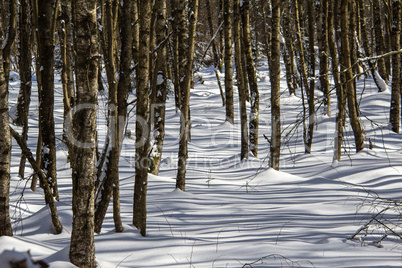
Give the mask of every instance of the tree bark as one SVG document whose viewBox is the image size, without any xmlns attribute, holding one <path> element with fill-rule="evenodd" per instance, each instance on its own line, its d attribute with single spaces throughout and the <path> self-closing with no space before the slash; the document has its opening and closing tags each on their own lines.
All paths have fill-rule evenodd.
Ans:
<svg viewBox="0 0 402 268">
<path fill-rule="evenodd" d="M 345 73 L 345 87 L 347 99 L 350 120 L 355 137 L 355 141 L 356 153 L 364 149 L 364 141 L 363 132 L 358 116 L 358 112 L 356 108 L 356 96 L 353 84 L 353 75 L 351 67 L 350 53 L 349 38 L 349 19 L 348 0 L 342 0 L 341 7 L 341 49 L 342 69 Z"/>
<path fill-rule="evenodd" d="M 336 125 L 335 142 L 334 157 L 334 161 L 340 161 L 341 157 L 341 152 L 343 137 L 343 128 L 345 120 L 346 110 L 344 99 L 344 90 L 340 80 L 339 71 L 339 66 L 337 49 L 334 36 L 334 12 L 335 6 L 334 0 L 328 0 L 328 15 L 327 19 L 328 37 L 328 44 L 331 57 L 332 61 L 332 71 L 336 90 L 337 98 L 337 104 Z"/>
<path fill-rule="evenodd" d="M 0 236 L 13 236 L 9 213 L 9 200 L 10 178 L 11 147 L 11 140 L 9 127 L 8 98 L 8 85 L 6 78 L 3 61 L 3 50 L 0 46 Z M 0 18 L 0 44 L 3 44 L 4 39 L 3 26 L 3 18 Z"/>
<path fill-rule="evenodd" d="M 224 61 L 225 65 L 225 85 L 226 107 L 226 121 L 233 125 L 234 123 L 234 109 L 233 86 L 233 78 L 232 55 L 232 21 L 231 17 L 232 9 L 232 0 L 224 0 L 224 29 L 225 51 Z"/>
<path fill-rule="evenodd" d="M 183 73 L 184 75 L 180 85 L 181 89 L 183 93 L 182 98 L 180 125 L 180 139 L 178 157 L 178 169 L 176 181 L 176 187 L 185 192 L 186 165 L 188 156 L 188 145 L 190 125 L 189 116 L 190 109 L 189 105 L 190 97 L 190 87 L 193 70 L 193 66 L 195 43 L 195 38 L 198 15 L 198 0 L 192 0 L 190 10 L 190 20 L 188 30 L 188 39 L 183 36 L 181 39 L 180 43 L 183 43 L 186 49 L 181 49 L 179 53 L 185 53 L 181 58 L 186 60 L 183 64 Z M 180 19 L 182 26 L 185 24 L 185 16 Z M 186 35 L 185 27 L 180 27 L 183 35 Z M 184 6 L 184 0 L 177 1 Z"/>
<path fill-rule="evenodd" d="M 373 0 L 372 2 L 374 26 L 375 40 L 375 50 L 377 55 L 381 55 L 385 53 L 384 33 L 381 19 L 383 15 L 381 11 L 381 4 L 380 0 Z M 378 58 L 378 69 L 379 73 L 386 83 L 388 84 L 389 78 L 384 58 L 380 58 L 379 60 Z"/>
<path fill-rule="evenodd" d="M 273 0 L 272 5 L 272 29 L 271 52 L 270 80 L 271 82 L 271 132 L 270 161 L 270 167 L 276 170 L 279 170 L 280 159 L 281 137 L 281 128 L 280 105 L 280 24 L 281 2 L 280 0 Z"/>
<path fill-rule="evenodd" d="M 41 97 L 39 105 L 39 117 L 42 136 L 42 148 L 41 153 L 42 167 L 46 174 L 47 178 L 51 185 L 56 200 L 58 200 L 58 195 L 56 175 L 56 148 L 55 141 L 54 118 L 53 112 L 54 110 L 54 33 L 53 31 L 56 20 L 53 19 L 58 8 L 54 8 L 54 1 L 38 1 L 38 28 L 39 34 L 38 43 L 41 43 L 38 47 L 39 63 L 40 66 L 41 80 L 40 88 L 38 88 Z"/>
<path fill-rule="evenodd" d="M 77 100 L 77 105 L 78 109 L 73 118 L 73 132 L 75 140 L 75 162 L 72 169 L 73 191 L 73 218 L 70 249 L 70 261 L 75 265 L 79 267 L 95 267 L 94 222 L 94 190 L 96 146 L 95 142 L 96 136 L 96 109 L 98 86 L 98 69 L 99 61 L 98 56 L 99 52 L 98 45 L 98 30 L 96 16 L 96 0 L 91 0 L 85 1 L 73 0 L 73 14 L 76 58 L 75 65 Z"/>
<path fill-rule="evenodd" d="M 400 54 L 396 54 L 392 56 L 392 90 L 390 110 L 390 121 L 391 127 L 393 132 L 400 133 L 400 113 L 401 115 L 400 107 L 401 103 L 400 82 L 400 71 L 401 73 L 400 64 Z M 396 51 L 400 49 L 401 19 L 401 4 L 399 0 L 393 0 L 392 3 L 393 17 L 392 30 L 391 34 L 392 38 L 392 50 Z"/>
<path fill-rule="evenodd" d="M 253 155 L 257 157 L 258 153 L 258 139 L 259 117 L 259 94 L 257 82 L 256 71 L 252 51 L 250 29 L 250 0 L 243 0 L 243 19 L 243 34 L 245 49 L 246 59 L 247 63 L 246 68 L 248 77 L 248 81 L 250 86 L 250 103 L 251 105 L 249 127 L 250 129 L 250 149 Z"/>
<path fill-rule="evenodd" d="M 17 106 L 17 117 L 14 123 L 23 127 L 22 138 L 26 143 L 28 136 L 28 116 L 31 94 L 31 65 L 32 59 L 31 40 L 31 14 L 30 1 L 26 0 L 22 0 L 20 4 L 19 21 L 19 55 L 20 85 L 20 89 Z M 24 178 L 24 174 L 26 158 L 22 155 L 20 160 L 19 173 L 20 177 Z"/>
<path fill-rule="evenodd" d="M 149 160 L 148 156 L 149 150 L 149 141 L 150 135 L 148 127 L 149 113 L 149 51 L 150 33 L 151 11 L 151 1 L 140 1 L 139 6 L 139 14 L 141 14 L 139 21 L 140 32 L 139 53 L 137 72 L 136 93 L 137 91 L 136 122 L 136 150 L 135 173 L 134 200 L 133 223 L 136 228 L 140 230 L 142 236 L 146 236 L 146 217 L 147 213 L 146 202 L 148 172 Z"/>
<path fill-rule="evenodd" d="M 249 137 L 248 132 L 248 125 L 246 101 L 247 102 L 245 90 L 246 92 L 245 82 L 243 78 L 242 50 L 241 29 L 240 0 L 234 0 L 234 29 L 235 55 L 236 74 L 238 91 L 239 97 L 239 104 L 241 127 L 241 160 L 248 159 L 249 144 L 248 141 Z"/>
<path fill-rule="evenodd" d="M 154 103 L 152 110 L 154 135 L 154 146 L 153 159 L 151 159 L 151 172 L 156 175 L 158 175 L 162 154 L 163 145 L 165 133 L 165 114 L 167 91 L 167 65 L 166 63 L 167 47 L 164 41 L 167 36 L 167 11 L 166 0 L 157 0 L 155 4 L 156 10 L 156 26 L 155 30 L 156 34 L 156 43 L 158 47 L 156 58 L 154 76 L 152 80 L 152 92 Z"/>
</svg>

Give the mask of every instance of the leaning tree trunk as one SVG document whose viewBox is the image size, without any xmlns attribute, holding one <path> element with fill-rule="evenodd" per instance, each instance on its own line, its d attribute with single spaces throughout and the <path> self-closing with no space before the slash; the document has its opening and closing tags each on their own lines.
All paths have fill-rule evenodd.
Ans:
<svg viewBox="0 0 402 268">
<path fill-rule="evenodd" d="M 241 127 L 241 160 L 248 159 L 248 128 L 247 109 L 246 105 L 247 97 L 245 91 L 246 91 L 245 82 L 243 78 L 242 50 L 241 29 L 240 0 L 234 0 L 234 31 L 235 53 L 235 59 L 236 71 L 237 83 L 239 99 L 239 104 Z"/>
<path fill-rule="evenodd" d="M 232 0 L 224 0 L 224 24 L 225 54 L 224 58 L 225 68 L 225 85 L 226 107 L 226 119 L 230 124 L 234 124 L 234 114 L 233 81 L 232 54 L 232 18 L 231 20 L 232 14 Z"/>
<path fill-rule="evenodd" d="M 252 51 L 250 29 L 250 0 L 244 0 L 243 3 L 243 19 L 243 34 L 245 49 L 246 58 L 247 64 L 246 68 L 248 77 L 248 81 L 250 85 L 250 103 L 251 105 L 249 126 L 250 130 L 250 149 L 253 155 L 257 157 L 258 153 L 258 139 L 259 117 L 259 94 L 257 82 L 256 70 L 253 57 Z"/>
<path fill-rule="evenodd" d="M 74 20 L 74 27 L 76 62 L 75 66 L 77 99 L 77 107 L 82 107 L 74 114 L 73 121 L 73 132 L 75 140 L 75 162 L 72 169 L 73 203 L 73 218 L 70 249 L 70 261 L 75 265 L 79 267 L 95 267 L 94 222 L 94 191 L 96 146 L 95 142 L 96 136 L 96 109 L 98 86 L 98 70 L 99 60 L 98 56 L 99 52 L 98 45 L 98 30 L 96 16 L 96 0 L 89 0 L 85 1 L 73 0 Z"/>
<path fill-rule="evenodd" d="M 393 132 L 400 133 L 400 107 L 401 103 L 400 80 L 400 71 L 401 73 L 400 64 L 400 54 L 396 54 L 392 56 L 392 92 L 390 110 L 390 121 Z M 392 33 L 392 50 L 396 51 L 400 49 L 401 17 L 401 4 L 399 0 L 393 0 L 392 3 L 393 14 Z"/>
<path fill-rule="evenodd" d="M 150 1 L 140 1 L 139 8 L 139 14 L 141 14 L 139 21 L 140 33 L 139 54 L 137 70 L 137 80 L 136 89 L 137 95 L 136 118 L 136 150 L 135 173 L 133 225 L 140 230 L 142 236 L 146 236 L 146 218 L 147 214 L 146 201 L 148 174 L 148 166 L 149 160 L 148 156 L 149 150 L 149 132 L 148 125 L 149 109 L 148 105 L 149 101 L 149 49 L 150 35 L 151 5 Z"/>
<path fill-rule="evenodd" d="M 271 52 L 270 80 L 271 82 L 271 133 L 270 160 L 270 167 L 276 170 L 279 170 L 280 157 L 281 137 L 280 102 L 280 24 L 281 0 L 273 0 L 272 7 L 272 29 Z"/>
<path fill-rule="evenodd" d="M 351 123 L 355 138 L 356 153 L 364 149 L 364 142 L 363 131 L 359 120 L 358 113 L 356 106 L 356 95 L 354 90 L 353 81 L 353 76 L 351 62 L 350 57 L 349 34 L 349 19 L 348 0 L 342 0 L 341 7 L 341 47 L 342 71 L 345 72 L 345 87 L 347 99 L 349 113 L 350 123 Z"/>
</svg>

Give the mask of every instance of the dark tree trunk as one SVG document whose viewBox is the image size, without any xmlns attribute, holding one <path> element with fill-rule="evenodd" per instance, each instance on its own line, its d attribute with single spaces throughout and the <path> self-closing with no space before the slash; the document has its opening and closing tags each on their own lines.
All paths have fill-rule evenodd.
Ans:
<svg viewBox="0 0 402 268">
<path fill-rule="evenodd" d="M 230 124 L 234 124 L 234 109 L 233 86 L 233 78 L 232 55 L 232 18 L 231 20 L 232 12 L 232 0 L 224 0 L 224 24 L 225 54 L 224 58 L 225 68 L 225 85 L 226 107 L 226 119 Z"/>
<path fill-rule="evenodd" d="M 393 132 L 400 133 L 400 120 L 401 114 L 400 107 L 401 103 L 400 82 L 400 71 L 401 73 L 400 64 L 400 54 L 396 54 L 392 56 L 392 92 L 390 110 L 390 121 Z M 400 49 L 401 19 L 401 2 L 398 0 L 393 0 L 392 3 L 393 14 L 392 33 L 392 50 L 396 51 Z"/>
<path fill-rule="evenodd" d="M 246 96 L 246 92 L 245 82 L 243 78 L 242 52 L 241 27 L 240 1 L 240 0 L 234 0 L 234 30 L 235 52 L 235 57 L 236 71 L 237 83 L 239 98 L 239 104 L 241 127 L 241 159 L 248 159 L 248 151 L 249 153 L 248 145 L 249 147 L 248 141 L 249 137 L 248 132 L 248 121 L 247 117 Z"/>
<path fill-rule="evenodd" d="M 150 135 L 148 126 L 149 114 L 149 85 L 149 51 L 150 33 L 151 11 L 151 1 L 140 1 L 139 8 L 139 14 L 141 14 L 139 21 L 140 32 L 139 53 L 137 72 L 136 92 L 137 94 L 136 119 L 136 150 L 135 173 L 134 200 L 133 225 L 140 230 L 142 236 L 146 236 L 146 218 L 147 214 L 146 201 L 148 174 L 149 158 L 148 159 L 149 147 L 149 139 Z"/>
<path fill-rule="evenodd" d="M 279 170 L 280 159 L 281 137 L 281 128 L 280 105 L 280 24 L 281 2 L 280 0 L 273 0 L 272 7 L 272 29 L 271 52 L 270 81 L 271 79 L 271 132 L 270 161 L 270 167 L 276 170 Z"/>
<path fill-rule="evenodd" d="M 98 45 L 98 30 L 96 16 L 96 5 L 97 1 L 93 0 L 83 1 L 73 0 L 73 14 L 75 42 L 75 49 L 76 55 L 75 64 L 77 104 L 86 106 L 79 110 L 74 114 L 73 121 L 73 132 L 75 140 L 75 162 L 72 169 L 73 191 L 73 219 L 70 249 L 70 261 L 75 265 L 79 267 L 95 267 L 94 222 L 94 191 L 96 146 L 95 142 L 96 136 L 96 109 L 98 86 L 98 69 L 99 61 L 98 56 L 99 52 Z"/>
</svg>

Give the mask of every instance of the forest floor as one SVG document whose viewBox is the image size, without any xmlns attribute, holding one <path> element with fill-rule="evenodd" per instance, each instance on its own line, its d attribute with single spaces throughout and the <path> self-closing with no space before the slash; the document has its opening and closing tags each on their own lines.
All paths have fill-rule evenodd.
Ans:
<svg viewBox="0 0 402 268">
<path fill-rule="evenodd" d="M 402 179 L 402 136 L 389 131 L 390 91 L 379 93 L 372 79 L 362 77 L 357 83 L 358 100 L 362 114 L 361 118 L 367 147 L 359 153 L 355 154 L 353 134 L 347 122 L 343 156 L 339 163 L 333 162 L 336 104 L 334 89 L 332 96 L 332 117 L 326 115 L 322 106 L 317 109 L 312 154 L 304 154 L 302 123 L 295 127 L 302 114 L 302 103 L 300 95 L 290 97 L 286 89 L 286 81 L 282 70 L 281 106 L 283 137 L 280 171 L 269 170 L 269 144 L 262 134 L 270 138 L 270 83 L 266 62 L 258 68 L 260 99 L 259 155 L 255 157 L 250 154 L 248 160 L 240 161 L 240 124 L 237 88 L 235 88 L 235 125 L 225 123 L 225 114 L 213 68 L 206 68 L 197 73 L 195 89 L 191 91 L 191 111 L 192 127 L 186 185 L 186 193 L 175 189 L 180 115 L 174 109 L 174 97 L 170 95 L 166 107 L 166 136 L 159 176 L 149 175 L 147 203 L 147 237 L 142 237 L 132 224 L 134 177 L 134 139 L 124 139 L 120 164 L 121 214 L 125 229 L 121 234 L 114 231 L 111 205 L 106 216 L 102 232 L 95 236 L 96 258 L 99 267 L 284 267 L 402 267 L 402 245 L 397 235 L 401 233 L 399 211 L 391 208 L 352 240 L 352 236 L 387 204 L 386 199 L 401 199 Z M 58 180 L 60 200 L 57 204 L 61 221 L 64 227 L 62 234 L 54 235 L 48 208 L 44 205 L 43 191 L 31 192 L 29 188 L 32 171 L 27 163 L 26 176 L 23 180 L 17 176 L 21 150 L 13 140 L 10 213 L 15 237 L 0 237 L 0 253 L 4 250 L 30 251 L 34 259 L 43 259 L 53 267 L 74 267 L 67 261 L 71 230 L 72 214 L 71 174 L 65 147 L 61 142 L 63 111 L 61 82 L 57 76 L 55 95 L 55 117 L 56 123 Z M 29 121 L 29 147 L 35 152 L 38 129 L 37 93 L 34 85 Z M 99 95 L 98 133 L 100 151 L 106 136 L 106 92 Z M 16 74 L 10 82 L 10 108 L 15 106 L 19 89 L 19 80 Z M 132 114 L 127 129 L 132 131 L 134 138 L 135 118 Z M 321 91 L 316 90 L 317 101 L 322 99 Z M 369 150 L 369 137 L 374 148 Z M 389 236 L 379 242 L 385 232 Z M 198 82 L 201 76 L 204 82 Z"/>
</svg>

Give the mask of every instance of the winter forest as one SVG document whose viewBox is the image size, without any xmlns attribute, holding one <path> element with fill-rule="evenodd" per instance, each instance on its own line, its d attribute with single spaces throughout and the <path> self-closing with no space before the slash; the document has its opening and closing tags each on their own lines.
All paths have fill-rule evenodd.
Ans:
<svg viewBox="0 0 402 268">
<path fill-rule="evenodd" d="M 396 0 L 118 0 L 0 0 L 0 189 L 0 268 L 65 267 L 390 267 L 402 267 L 402 178 L 401 93 L 401 31 L 402 1 Z"/>
</svg>

